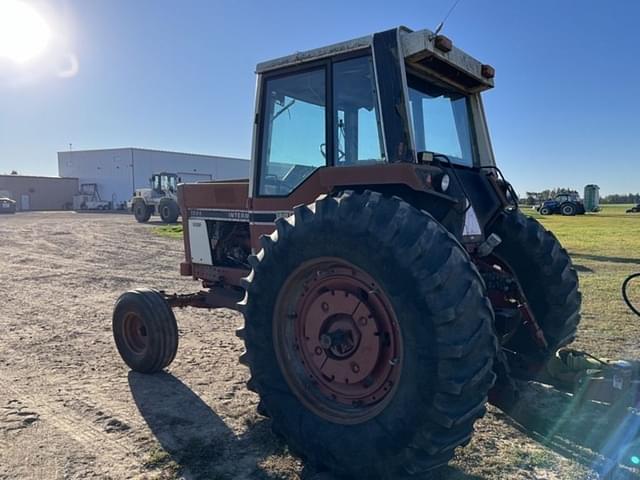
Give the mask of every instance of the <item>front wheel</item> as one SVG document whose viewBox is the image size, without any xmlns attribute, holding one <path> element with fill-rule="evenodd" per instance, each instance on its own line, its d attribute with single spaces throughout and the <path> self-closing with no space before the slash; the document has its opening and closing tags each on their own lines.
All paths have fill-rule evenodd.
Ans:
<svg viewBox="0 0 640 480">
<path fill-rule="evenodd" d="M 539 212 L 542 215 L 550 215 L 551 213 L 551 212 L 550 208 L 546 207 L 542 207 Z"/>
<path fill-rule="evenodd" d="M 525 359 L 542 356 L 542 361 L 554 354 L 557 349 L 570 343 L 575 337 L 580 318 L 581 298 L 577 274 L 567 253 L 555 236 L 534 219 L 526 216 L 518 210 L 502 212 L 490 229 L 490 233 L 495 233 L 503 240 L 494 251 L 494 255 L 506 266 L 519 282 L 530 308 L 545 337 L 548 344 L 546 351 L 541 351 L 528 331 L 523 326 L 519 329 L 506 346 L 511 351 L 523 355 Z"/>
<path fill-rule="evenodd" d="M 148 207 L 144 201 L 139 200 L 134 202 L 133 209 L 134 216 L 136 220 L 140 223 L 145 223 L 150 219 L 151 215 L 151 211 Z"/>
<path fill-rule="evenodd" d="M 163 297 L 158 291 L 147 289 L 138 289 L 121 294 L 114 307 L 112 326 L 116 346 L 123 360 L 132 370 L 143 373 L 152 373 L 160 371 L 171 363 L 175 357 L 178 346 L 178 330 L 176 320 L 172 310 Z"/>
<path fill-rule="evenodd" d="M 480 277 L 463 248 L 434 218 L 397 198 L 387 198 L 375 192 L 347 193 L 319 198 L 313 205 L 296 207 L 294 218 L 277 220 L 277 232 L 262 238 L 263 251 L 249 259 L 254 269 L 245 282 L 246 298 L 240 306 L 245 314 L 245 328 L 240 333 L 248 350 L 242 360 L 250 367 L 252 378 L 247 385 L 261 396 L 259 410 L 272 418 L 273 429 L 288 442 L 291 448 L 314 465 L 357 478 L 398 478 L 419 474 L 448 462 L 456 447 L 469 442 L 475 420 L 483 415 L 488 391 L 494 383 L 493 365 L 497 344 L 492 328 L 493 314 Z"/>
</svg>

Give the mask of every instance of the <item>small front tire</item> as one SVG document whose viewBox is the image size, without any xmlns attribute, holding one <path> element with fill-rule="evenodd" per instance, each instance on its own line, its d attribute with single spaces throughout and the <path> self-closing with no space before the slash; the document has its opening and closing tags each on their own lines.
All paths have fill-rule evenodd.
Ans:
<svg viewBox="0 0 640 480">
<path fill-rule="evenodd" d="M 154 373 L 160 371 L 171 363 L 175 357 L 178 346 L 178 332 L 177 323 L 172 310 L 162 295 L 158 291 L 150 289 L 137 289 L 126 292 L 119 297 L 114 307 L 112 328 L 116 346 L 123 360 L 132 370 L 142 373 Z"/>
<path fill-rule="evenodd" d="M 507 265 L 520 284 L 530 307 L 549 345 L 545 352 L 540 352 L 531 335 L 522 328 L 505 346 L 511 351 L 523 355 L 528 358 L 537 353 L 542 353 L 545 361 L 558 349 L 574 341 L 579 323 L 582 297 L 579 288 L 579 280 L 569 255 L 554 235 L 533 218 L 526 216 L 518 210 L 501 213 L 490 228 L 489 233 L 496 233 L 502 240 L 493 253 L 502 263 Z"/>
</svg>

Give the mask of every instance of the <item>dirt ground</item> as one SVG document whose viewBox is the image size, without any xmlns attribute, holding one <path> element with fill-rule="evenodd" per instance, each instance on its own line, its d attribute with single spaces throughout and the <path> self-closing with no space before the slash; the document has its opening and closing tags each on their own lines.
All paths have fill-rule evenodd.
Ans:
<svg viewBox="0 0 640 480">
<path fill-rule="evenodd" d="M 131 478 L 276 479 L 312 478 L 316 474 L 291 455 L 270 432 L 269 420 L 255 414 L 257 397 L 245 388 L 248 371 L 236 361 L 243 348 L 233 331 L 242 323 L 240 315 L 229 310 L 176 312 L 180 328 L 180 348 L 176 359 L 166 373 L 147 376 L 131 373 L 118 356 L 111 337 L 111 309 L 120 292 L 136 287 L 153 286 L 180 292 L 196 291 L 200 285 L 177 274 L 182 254 L 182 242 L 153 234 L 153 225 L 139 225 L 128 215 L 53 213 L 28 213 L 0 217 L 0 468 L 0 479 L 127 479 Z M 488 415 L 477 424 L 477 433 L 469 447 L 460 450 L 452 465 L 434 474 L 436 478 L 450 480 L 599 478 L 595 471 L 609 472 L 611 464 L 592 451 L 597 431 L 606 430 L 609 420 L 599 409 L 580 411 L 570 398 L 535 387 L 526 392 L 522 407 L 528 414 L 519 420 L 534 426 L 533 433 L 490 406 Z M 611 478 L 638 478 L 632 469 L 618 468 Z"/>
</svg>

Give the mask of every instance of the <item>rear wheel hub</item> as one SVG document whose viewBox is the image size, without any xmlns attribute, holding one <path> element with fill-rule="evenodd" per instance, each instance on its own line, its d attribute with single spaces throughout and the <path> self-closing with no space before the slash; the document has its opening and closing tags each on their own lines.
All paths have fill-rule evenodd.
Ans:
<svg viewBox="0 0 640 480">
<path fill-rule="evenodd" d="M 402 343 L 396 318 L 388 297 L 370 275 L 344 260 L 324 258 L 306 263 L 292 273 L 281 290 L 276 305 L 274 320 L 274 344 L 281 368 L 289 385 L 300 400 L 317 415 L 336 423 L 359 423 L 375 416 L 386 406 L 393 396 L 401 371 Z"/>
</svg>

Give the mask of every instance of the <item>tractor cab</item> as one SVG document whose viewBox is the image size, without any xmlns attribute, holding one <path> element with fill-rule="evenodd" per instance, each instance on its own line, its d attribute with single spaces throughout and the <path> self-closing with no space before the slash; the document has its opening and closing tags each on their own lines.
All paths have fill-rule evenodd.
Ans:
<svg viewBox="0 0 640 480">
<path fill-rule="evenodd" d="M 171 194 L 175 194 L 177 191 L 177 186 L 179 182 L 178 176 L 173 173 L 169 173 L 163 172 L 159 173 L 153 174 L 150 180 L 153 192 L 159 195 Z"/>
<path fill-rule="evenodd" d="M 258 92 L 253 155 L 255 181 L 250 195 L 260 197 L 287 197 L 315 172 L 325 167 L 373 166 L 391 163 L 416 163 L 435 158 L 462 167 L 493 167 L 494 161 L 479 93 L 492 87 L 494 72 L 490 66 L 482 64 L 454 47 L 449 39 L 426 30 L 414 32 L 400 28 L 263 63 L 258 65 Z"/>
<path fill-rule="evenodd" d="M 478 245 L 487 239 L 484 227 L 505 205 L 515 205 L 517 197 L 496 167 L 483 108 L 481 93 L 493 87 L 494 69 L 456 48 L 449 39 L 426 30 L 414 31 L 400 27 L 395 29 L 262 63 L 257 66 L 258 75 L 251 176 L 247 194 L 253 209 L 266 213 L 260 217 L 270 220 L 253 225 L 252 240 L 269 231 L 276 217 L 292 211 L 293 205 L 312 202 L 321 193 L 330 193 L 348 186 L 357 189 L 367 186 L 380 192 L 408 198 L 433 215 L 463 243 Z"/>
</svg>

